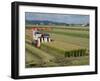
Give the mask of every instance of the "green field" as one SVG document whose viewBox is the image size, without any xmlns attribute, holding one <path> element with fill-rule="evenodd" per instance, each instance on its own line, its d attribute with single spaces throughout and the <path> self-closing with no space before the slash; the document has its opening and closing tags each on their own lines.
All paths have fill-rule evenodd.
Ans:
<svg viewBox="0 0 100 81">
<path fill-rule="evenodd" d="M 30 27 L 26 26 L 25 33 L 25 62 L 26 68 L 39 67 L 47 67 L 68 66 L 84 65 L 88 65 L 89 63 L 89 27 L 78 27 L 62 26 L 63 27 L 59 26 L 60 27 L 56 26 L 52 26 L 52 30 L 44 30 L 46 31 L 41 30 L 41 32 L 45 33 L 49 33 L 51 38 L 54 40 L 54 41 L 46 43 L 42 43 L 40 48 L 36 48 L 33 44 L 32 46 L 32 33 L 31 28 L 34 27 L 35 26 L 31 26 Z M 49 26 L 36 26 L 35 27 L 51 27 Z"/>
</svg>

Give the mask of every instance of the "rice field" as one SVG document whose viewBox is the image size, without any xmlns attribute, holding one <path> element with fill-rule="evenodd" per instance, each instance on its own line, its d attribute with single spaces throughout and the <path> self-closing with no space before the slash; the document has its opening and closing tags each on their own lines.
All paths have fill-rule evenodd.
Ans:
<svg viewBox="0 0 100 81">
<path fill-rule="evenodd" d="M 56 27 L 58 26 L 52 27 L 52 30 L 41 30 L 41 32 L 50 34 L 50 36 L 53 40 L 52 42 L 44 43 L 41 44 L 40 48 L 36 48 L 32 43 L 33 38 L 32 37 L 32 32 L 31 28 L 34 27 L 34 26 L 30 27 L 26 27 L 25 32 L 25 66 L 26 68 L 45 67 L 51 67 L 66 66 L 70 66 L 85 65 L 89 65 L 89 27 L 84 28 L 82 27 Z M 41 27 L 43 26 L 38 26 Z M 47 27 L 49 27 L 48 25 Z"/>
</svg>

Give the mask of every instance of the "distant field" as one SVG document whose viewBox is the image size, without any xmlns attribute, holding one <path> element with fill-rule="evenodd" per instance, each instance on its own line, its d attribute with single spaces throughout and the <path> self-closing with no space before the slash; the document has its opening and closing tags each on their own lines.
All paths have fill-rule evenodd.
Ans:
<svg viewBox="0 0 100 81">
<path fill-rule="evenodd" d="M 77 26 L 62 26 L 50 25 L 26 25 L 27 28 L 38 27 L 49 27 L 59 29 L 65 29 L 72 30 L 76 30 L 89 31 L 89 27 L 85 27 Z"/>
<path fill-rule="evenodd" d="M 25 62 L 27 68 L 30 67 L 43 67 L 60 66 L 67 66 L 84 65 L 88 65 L 89 63 L 89 27 L 77 27 L 63 26 L 59 27 L 55 26 L 56 27 L 52 26 L 52 30 L 44 31 L 40 31 L 42 32 L 49 33 L 51 37 L 54 41 L 49 43 L 42 43 L 41 47 L 40 48 L 36 48 L 33 44 L 32 46 L 32 33 L 31 28 L 34 27 L 51 27 L 49 26 L 36 26 L 32 25 L 34 26 L 26 26 L 25 33 L 25 47 L 26 55 L 25 53 L 26 57 L 25 56 L 26 60 L 26 64 Z M 66 57 L 66 55 L 67 53 L 68 54 L 67 56 L 69 57 Z M 79 55 L 78 57 L 76 56 Z"/>
</svg>

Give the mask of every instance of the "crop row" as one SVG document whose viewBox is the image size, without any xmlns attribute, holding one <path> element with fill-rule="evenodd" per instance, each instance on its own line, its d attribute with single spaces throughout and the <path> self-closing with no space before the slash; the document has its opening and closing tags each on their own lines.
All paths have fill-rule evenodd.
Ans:
<svg viewBox="0 0 100 81">
<path fill-rule="evenodd" d="M 41 49 L 49 53 L 56 54 L 54 55 L 60 56 L 58 55 L 65 57 L 75 57 L 84 56 L 88 55 L 87 50 L 88 49 L 83 48 L 85 49 L 78 49 L 67 51 L 68 50 L 63 50 L 53 47 L 49 46 L 45 44 L 42 44 Z"/>
<path fill-rule="evenodd" d="M 87 55 L 86 50 L 87 49 L 79 49 L 77 50 L 66 51 L 65 53 L 65 57 L 76 57 L 83 56 Z"/>
</svg>

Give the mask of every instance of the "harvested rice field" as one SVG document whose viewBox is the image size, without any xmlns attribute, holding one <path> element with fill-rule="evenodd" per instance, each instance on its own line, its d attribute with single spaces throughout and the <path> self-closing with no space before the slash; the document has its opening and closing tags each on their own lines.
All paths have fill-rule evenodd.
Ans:
<svg viewBox="0 0 100 81">
<path fill-rule="evenodd" d="M 58 26 L 60 27 L 54 26 L 55 27 L 45 26 L 29 26 L 31 27 L 26 26 L 25 29 L 25 67 L 28 68 L 45 67 L 51 67 L 68 66 L 76 66 L 85 65 L 89 65 L 89 27 L 84 27 L 86 28 L 80 27 L 75 27 L 71 26 L 73 27 L 67 26 L 62 27 Z M 39 47 L 36 47 L 34 43 L 33 44 L 34 39 L 33 34 L 33 28 L 39 28 L 37 27 L 41 28 L 39 31 L 40 32 L 44 35 L 44 33 L 48 34 L 50 38 L 51 41 L 46 41 L 48 40 L 42 39 L 46 42 L 41 42 Z M 43 28 L 52 28 L 49 30 L 44 30 Z"/>
</svg>

